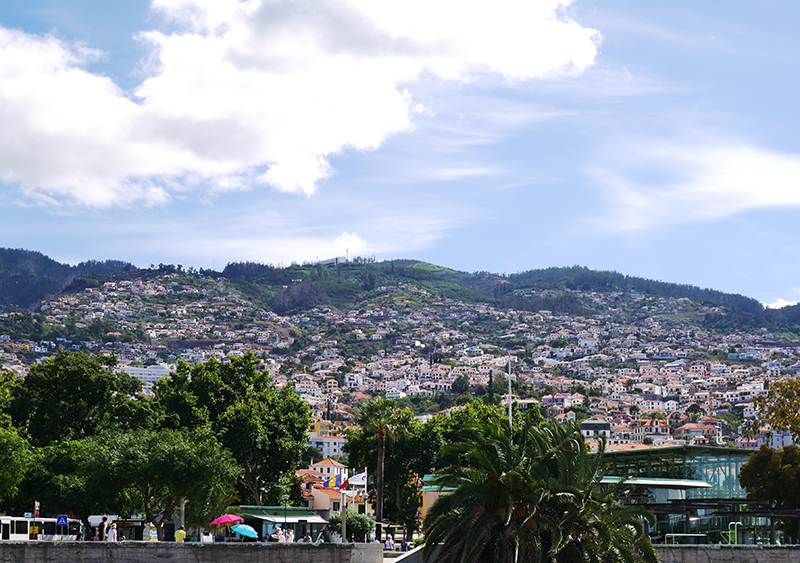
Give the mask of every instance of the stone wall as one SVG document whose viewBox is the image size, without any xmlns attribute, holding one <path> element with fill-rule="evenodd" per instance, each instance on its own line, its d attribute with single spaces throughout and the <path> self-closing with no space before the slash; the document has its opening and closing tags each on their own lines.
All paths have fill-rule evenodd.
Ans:
<svg viewBox="0 0 800 563">
<path fill-rule="evenodd" d="M 789 546 L 757 545 L 655 545 L 661 563 L 797 563 L 800 559 L 800 546 L 794 545 Z"/>
<path fill-rule="evenodd" d="M 0 541 L 0 563 L 109 563 L 150 563 L 154 561 L 165 561 L 175 563 L 383 563 L 383 544 L 348 544 L 208 543 L 134 542 L 105 543 L 101 542 L 18 542 Z M 704 545 L 655 545 L 661 563 L 800 563 L 800 546 Z M 421 551 L 415 550 L 393 560 L 399 563 L 421 563 Z"/>
<path fill-rule="evenodd" d="M 18 542 L 0 541 L 0 563 L 106 563 L 110 561 L 117 563 L 148 563 L 167 560 L 172 563 L 383 563 L 382 544 L 341 544 L 325 543 L 321 544 L 239 543 L 183 543 L 161 542 L 119 542 L 115 543 L 95 542 Z"/>
</svg>

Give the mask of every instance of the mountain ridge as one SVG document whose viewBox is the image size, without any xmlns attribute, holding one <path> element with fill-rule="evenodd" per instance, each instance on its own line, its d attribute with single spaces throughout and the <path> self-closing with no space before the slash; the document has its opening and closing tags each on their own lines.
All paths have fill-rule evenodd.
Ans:
<svg viewBox="0 0 800 563">
<path fill-rule="evenodd" d="M 285 267 L 255 262 L 229 262 L 221 272 L 170 265 L 140 269 L 130 263 L 118 260 L 88 261 L 72 266 L 60 263 L 37 251 L 0 248 L 0 308 L 33 309 L 50 295 L 66 292 L 78 292 L 101 284 L 112 276 L 146 276 L 153 273 L 177 273 L 223 279 L 263 308 L 282 314 L 306 310 L 319 305 L 351 307 L 367 293 L 382 288 L 393 288 L 398 284 L 409 284 L 438 296 L 469 302 L 483 302 L 504 308 L 532 311 L 547 310 L 584 315 L 592 312 L 592 307 L 583 296 L 592 292 L 622 292 L 674 299 L 688 299 L 711 309 L 705 316 L 707 327 L 728 330 L 739 327 L 760 327 L 784 330 L 800 334 L 800 306 L 789 306 L 778 310 L 766 308 L 754 298 L 687 284 L 679 284 L 626 275 L 613 271 L 592 270 L 584 266 L 556 267 L 528 270 L 507 275 L 481 271 L 469 273 L 413 259 L 397 259 L 378 262 L 370 258 L 358 258 L 328 266 L 320 264 L 294 264 Z"/>
</svg>

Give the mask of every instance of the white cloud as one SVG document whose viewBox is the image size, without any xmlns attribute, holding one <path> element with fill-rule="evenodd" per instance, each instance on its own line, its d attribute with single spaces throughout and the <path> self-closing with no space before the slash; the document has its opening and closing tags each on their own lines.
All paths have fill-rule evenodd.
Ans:
<svg viewBox="0 0 800 563">
<path fill-rule="evenodd" d="M 612 189 L 615 220 L 615 227 L 622 229 L 638 229 L 661 224 L 718 219 L 755 208 L 800 206 L 800 155 L 772 153 L 746 146 L 713 146 L 691 147 L 671 147 L 628 149 L 624 158 L 615 159 L 616 169 L 598 167 L 590 171 L 598 181 Z"/>
<path fill-rule="evenodd" d="M 323 3 L 302 0 L 153 0 L 152 9 L 165 17 L 166 27 L 139 34 L 150 53 L 144 68 L 146 77 L 131 95 L 120 90 L 109 78 L 89 72 L 85 65 L 99 53 L 52 38 L 0 28 L 0 117 L 4 125 L 0 138 L 0 179 L 18 186 L 27 196 L 44 201 L 71 201 L 99 207 L 137 202 L 159 204 L 168 201 L 176 191 L 202 184 L 221 191 L 267 184 L 288 192 L 313 193 L 318 182 L 332 172 L 327 158 L 344 150 L 374 150 L 390 135 L 413 130 L 410 115 L 426 110 L 407 90 L 424 71 L 445 80 L 469 82 L 488 72 L 513 81 L 578 74 L 594 63 L 600 34 L 569 19 L 565 11 L 571 0 L 499 0 L 492 4 L 446 0 L 333 0 Z"/>
<path fill-rule="evenodd" d="M 789 306 L 797 305 L 798 302 L 794 301 L 788 301 L 782 298 L 778 298 L 774 303 L 769 304 L 765 304 L 765 307 L 773 309 L 779 309 L 784 307 Z"/>
<path fill-rule="evenodd" d="M 470 168 L 451 168 L 439 170 L 434 173 L 435 177 L 445 180 L 461 180 L 476 177 L 494 176 L 503 173 L 502 169 L 498 167 L 474 167 Z"/>
<path fill-rule="evenodd" d="M 342 256 L 365 256 L 374 253 L 367 241 L 358 234 L 350 232 L 344 232 L 333 238 L 321 236 L 272 236 L 249 238 L 229 238 L 211 237 L 204 240 L 202 236 L 193 239 L 191 244 L 175 241 L 172 247 L 185 257 L 193 257 L 197 254 L 198 246 L 202 246 L 203 250 L 202 258 L 213 256 L 225 257 L 236 256 L 238 260 L 246 260 L 286 265 L 295 262 L 302 263 Z"/>
</svg>

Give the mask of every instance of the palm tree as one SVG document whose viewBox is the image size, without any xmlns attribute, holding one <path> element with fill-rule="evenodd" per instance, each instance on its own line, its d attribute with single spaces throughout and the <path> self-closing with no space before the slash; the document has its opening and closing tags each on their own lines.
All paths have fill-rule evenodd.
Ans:
<svg viewBox="0 0 800 563">
<path fill-rule="evenodd" d="M 607 490 L 600 487 L 602 450 L 596 455 L 591 455 L 576 425 L 550 424 L 526 427 L 511 440 L 505 426 L 496 421 L 473 429 L 473 441 L 449 446 L 444 453 L 459 455 L 459 462 L 436 473 L 436 484 L 455 490 L 437 499 L 425 521 L 425 556 L 430 557 L 437 545 L 442 545 L 437 561 L 444 563 L 516 563 L 520 561 L 550 563 L 657 561 L 656 554 L 645 533 L 642 520 L 650 515 L 640 508 L 624 505 L 616 498 L 625 492 L 619 485 Z"/>
<path fill-rule="evenodd" d="M 395 407 L 392 402 L 384 397 L 378 397 L 360 405 L 356 410 L 354 421 L 367 433 L 373 433 L 377 435 L 378 448 L 377 457 L 376 484 L 376 503 L 375 507 L 376 517 L 376 537 L 381 539 L 381 524 L 383 517 L 384 473 L 385 444 L 387 436 L 392 436 L 400 430 L 398 426 L 399 418 Z"/>
</svg>

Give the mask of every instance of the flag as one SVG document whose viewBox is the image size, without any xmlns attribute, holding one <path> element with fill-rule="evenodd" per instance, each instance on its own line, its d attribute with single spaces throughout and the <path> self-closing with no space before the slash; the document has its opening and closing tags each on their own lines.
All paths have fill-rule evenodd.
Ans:
<svg viewBox="0 0 800 563">
<path fill-rule="evenodd" d="M 339 488 L 343 489 L 350 485 L 365 485 L 366 483 L 367 472 L 365 471 L 361 473 L 353 476 L 344 481 Z"/>
<path fill-rule="evenodd" d="M 338 474 L 331 477 L 323 482 L 323 488 L 333 488 L 340 487 L 342 480 L 342 475 Z"/>
</svg>

